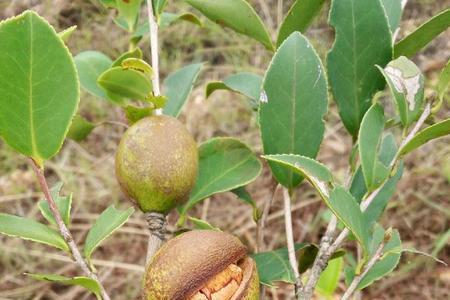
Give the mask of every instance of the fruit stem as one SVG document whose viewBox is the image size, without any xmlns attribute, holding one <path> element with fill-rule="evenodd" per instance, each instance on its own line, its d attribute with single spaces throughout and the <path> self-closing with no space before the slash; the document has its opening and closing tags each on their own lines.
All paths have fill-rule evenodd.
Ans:
<svg viewBox="0 0 450 300">
<path fill-rule="evenodd" d="M 163 214 L 155 212 L 145 212 L 145 218 L 148 224 L 149 232 L 150 234 L 148 244 L 147 254 L 146 261 L 146 265 L 149 263 L 157 251 L 162 245 L 165 239 L 166 227 L 166 216 Z"/>
</svg>

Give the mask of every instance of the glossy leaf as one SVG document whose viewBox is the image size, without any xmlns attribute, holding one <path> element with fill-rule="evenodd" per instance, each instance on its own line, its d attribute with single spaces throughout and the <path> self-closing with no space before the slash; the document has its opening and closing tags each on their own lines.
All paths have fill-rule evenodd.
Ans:
<svg viewBox="0 0 450 300">
<path fill-rule="evenodd" d="M 417 66 L 411 61 L 405 57 L 402 56 L 392 61 L 383 69 L 379 68 L 386 80 L 389 86 L 396 105 L 397 110 L 400 116 L 401 121 L 404 127 L 407 127 L 413 123 L 419 116 L 422 109 L 424 98 L 424 77 Z"/>
<path fill-rule="evenodd" d="M 65 43 L 68 40 L 75 31 L 77 28 L 77 26 L 75 25 L 70 27 L 69 27 L 62 31 L 58 33 L 58 35 Z"/>
<path fill-rule="evenodd" d="M 390 28 L 392 33 L 394 33 L 399 26 L 401 19 L 403 10 L 402 5 L 402 0 L 381 0 L 381 2 L 386 13 L 389 23 Z"/>
<path fill-rule="evenodd" d="M 225 27 L 228 27 L 239 33 L 246 35 L 258 41 L 262 44 L 269 50 L 273 50 L 273 45 L 269 34 L 264 24 L 261 19 L 247 1 L 243 0 L 217 0 L 213 1 L 207 0 L 187 0 L 185 1 L 198 10 L 209 19 Z"/>
<path fill-rule="evenodd" d="M 179 21 L 186 21 L 199 26 L 203 26 L 203 24 L 201 20 L 194 14 L 190 13 L 183 13 L 179 14 L 167 13 L 165 12 L 161 14 L 159 23 L 161 29 L 168 27 L 173 24 Z"/>
<path fill-rule="evenodd" d="M 333 0 L 332 3 L 329 23 L 335 28 L 336 34 L 335 42 L 327 58 L 328 75 L 332 92 L 337 103 L 342 121 L 351 135 L 355 138 L 358 133 L 360 124 L 365 113 L 369 109 L 374 93 L 384 88 L 385 84 L 382 75 L 377 71 L 375 64 L 383 67 L 392 59 L 392 38 L 388 22 L 380 0 Z"/>
<path fill-rule="evenodd" d="M 63 186 L 63 182 L 58 182 L 51 188 L 50 192 L 53 199 L 55 201 L 56 205 L 64 223 L 69 226 L 70 222 L 70 218 L 72 201 L 72 193 L 68 196 L 61 196 L 60 194 L 62 186 Z M 38 202 L 38 206 L 41 213 L 48 222 L 53 225 L 57 225 L 56 221 L 50 209 L 47 201 L 44 199 Z"/>
<path fill-rule="evenodd" d="M 262 77 L 258 75 L 252 73 L 244 72 L 231 75 L 221 82 L 211 82 L 207 84 L 206 91 L 206 97 L 208 98 L 214 91 L 219 90 L 227 90 L 236 92 L 241 94 L 251 99 L 258 103 L 260 97 L 262 86 Z"/>
<path fill-rule="evenodd" d="M 320 275 L 319 280 L 317 284 L 317 291 L 322 295 L 326 297 L 331 297 L 334 293 L 337 288 L 339 283 L 340 277 L 343 268 L 344 260 L 342 256 L 340 258 L 329 261 L 327 266 L 324 271 Z"/>
<path fill-rule="evenodd" d="M 281 248 L 276 250 L 267 252 L 262 252 L 251 255 L 256 262 L 260 281 L 260 283 L 266 285 L 270 286 L 274 286 L 278 282 L 295 283 L 295 277 L 289 262 L 288 252 L 287 248 Z M 298 251 L 310 245 L 303 242 L 295 245 L 295 250 Z"/>
<path fill-rule="evenodd" d="M 163 86 L 165 94 L 168 98 L 167 103 L 163 110 L 164 114 L 176 117 L 180 114 L 183 107 L 186 102 L 196 80 L 204 64 L 199 63 L 186 66 L 170 74 L 164 81 Z"/>
<path fill-rule="evenodd" d="M 26 218 L 2 213 L 0 213 L 0 233 L 13 237 L 19 237 L 19 238 L 32 241 L 49 245 L 65 251 L 69 251 L 68 245 L 67 245 L 62 236 L 58 232 L 47 226 L 31 219 Z"/>
<path fill-rule="evenodd" d="M 286 154 L 282 155 L 266 155 L 262 156 L 270 162 L 277 163 L 285 168 L 289 169 L 305 178 L 314 186 L 321 196 L 324 199 L 329 197 L 329 185 L 333 180 L 332 175 L 328 168 L 319 162 L 313 159 L 306 157 L 298 155 L 291 155 Z"/>
<path fill-rule="evenodd" d="M 100 86 L 107 92 L 112 93 L 120 98 L 112 100 L 117 101 L 121 98 L 129 98 L 143 101 L 152 93 L 152 84 L 149 77 L 141 72 L 131 69 L 124 69 L 121 67 L 113 67 L 101 74 L 97 81 Z M 123 100 L 118 103 L 122 103 Z"/>
<path fill-rule="evenodd" d="M 121 66 L 123 61 L 130 58 L 134 58 L 141 59 L 143 58 L 143 54 L 141 49 L 140 48 L 136 48 L 134 49 L 124 53 L 117 58 L 112 64 L 111 67 L 116 67 Z"/>
<path fill-rule="evenodd" d="M 137 107 L 132 105 L 128 105 L 124 108 L 126 117 L 130 124 L 134 124 L 135 123 L 141 119 L 148 116 L 152 114 L 154 110 L 154 108 L 150 107 Z"/>
<path fill-rule="evenodd" d="M 33 11 L 26 11 L 20 15 L 0 22 L 0 54 L 0 130 L 3 140 L 19 153 L 31 157 L 39 164 L 55 155 L 61 147 L 67 133 L 72 118 L 76 111 L 79 100 L 79 86 L 75 66 L 71 55 L 61 39 L 52 27 L 42 18 Z"/>
<path fill-rule="evenodd" d="M 263 88 L 268 101 L 260 101 L 259 120 L 264 152 L 265 155 L 278 154 L 295 154 L 314 158 L 317 154 L 323 137 L 324 127 L 323 118 L 327 110 L 327 87 L 325 71 L 317 54 L 305 37 L 296 31 L 280 46 L 271 63 L 264 79 Z M 302 177 L 296 174 L 292 170 L 288 170 L 275 163 L 269 162 L 273 174 L 278 182 L 288 188 L 294 188 L 301 182 Z"/>
<path fill-rule="evenodd" d="M 83 254 L 89 262 L 92 254 L 99 245 L 106 239 L 111 235 L 118 229 L 125 224 L 134 211 L 134 208 L 131 207 L 124 211 L 117 210 L 112 204 L 100 215 L 88 233 L 83 251 Z"/>
<path fill-rule="evenodd" d="M 199 150 L 199 172 L 196 183 L 191 193 L 188 202 L 182 207 L 182 213 L 184 213 L 189 209 L 202 200 L 214 194 L 232 190 L 245 185 L 253 181 L 261 172 L 262 166 L 258 159 L 248 146 L 238 140 L 231 138 L 213 138 L 200 145 Z"/>
<path fill-rule="evenodd" d="M 73 117 L 72 123 L 67 134 L 67 137 L 75 141 L 79 142 L 85 140 L 87 137 L 92 131 L 96 126 L 92 123 L 87 120 L 80 115 L 76 114 L 74 118 Z"/>
<path fill-rule="evenodd" d="M 421 50 L 423 48 L 437 36 L 441 33 L 445 31 L 450 25 L 450 8 L 449 8 L 436 15 L 416 29 L 416 30 L 404 38 L 395 45 L 394 50 L 394 57 L 396 58 L 402 56 L 411 57 Z"/>
<path fill-rule="evenodd" d="M 386 179 L 390 172 L 389 163 L 385 164 L 380 161 L 378 157 L 384 126 L 384 115 L 383 108 L 378 104 L 374 104 L 365 115 L 362 122 L 358 140 L 359 140 L 359 151 L 362 169 L 367 188 L 370 191 L 376 188 Z"/>
<path fill-rule="evenodd" d="M 125 21 L 127 25 L 128 31 L 133 32 L 135 28 L 139 15 L 140 9 L 142 2 L 142 0 L 116 0 L 116 7 L 119 12 L 119 17 L 125 20 Z"/>
<path fill-rule="evenodd" d="M 294 32 L 296 31 L 304 33 L 317 15 L 320 11 L 322 7 L 326 0 L 296 0 L 292 5 L 289 10 L 282 23 L 279 30 L 277 40 L 277 47 L 279 47 L 284 40 Z"/>
<path fill-rule="evenodd" d="M 450 118 L 440 122 L 426 128 L 416 134 L 413 139 L 410 140 L 400 151 L 400 155 L 405 155 L 410 152 L 418 148 L 429 141 L 445 136 L 450 134 Z"/>
<path fill-rule="evenodd" d="M 362 212 L 361 211 L 356 199 L 354 199 L 352 195 L 343 188 L 338 186 L 331 191 L 328 203 L 327 204 L 328 206 L 341 222 L 351 231 L 358 241 L 362 247 L 366 254 L 368 250 L 369 240 L 369 228 L 367 223 Z"/>
<path fill-rule="evenodd" d="M 88 290 L 94 294 L 98 300 L 101 300 L 101 290 L 100 286 L 98 282 L 90 278 L 81 276 L 75 277 L 68 277 L 52 274 L 35 274 L 27 273 L 25 274 L 37 280 L 53 282 L 58 283 L 63 285 L 67 285 L 74 286 L 72 285 L 80 286 Z"/>
<path fill-rule="evenodd" d="M 80 82 L 82 87 L 88 92 L 93 95 L 101 98 L 106 99 L 107 97 L 105 93 L 98 84 L 97 80 L 101 74 L 109 68 L 112 62 L 112 61 L 109 57 L 102 53 L 97 51 L 84 51 L 75 56 L 74 60 L 77 68 Z"/>
</svg>

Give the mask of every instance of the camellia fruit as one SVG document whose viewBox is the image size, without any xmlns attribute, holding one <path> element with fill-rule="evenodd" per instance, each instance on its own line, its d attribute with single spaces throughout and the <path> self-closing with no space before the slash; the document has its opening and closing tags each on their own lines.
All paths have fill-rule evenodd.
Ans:
<svg viewBox="0 0 450 300">
<path fill-rule="evenodd" d="M 247 254 L 246 247 L 235 237 L 223 232 L 211 230 L 195 230 L 183 234 L 169 241 L 161 247 L 147 267 L 144 279 L 143 300 L 259 300 L 259 280 L 255 262 Z"/>
<path fill-rule="evenodd" d="M 130 126 L 121 139 L 116 155 L 116 176 L 123 191 L 129 199 L 135 202 L 143 212 L 155 212 L 166 214 L 176 206 L 186 201 L 197 177 L 198 165 L 198 152 L 197 145 L 188 131 L 178 120 L 172 117 L 163 115 L 154 115 L 142 119 Z"/>
</svg>

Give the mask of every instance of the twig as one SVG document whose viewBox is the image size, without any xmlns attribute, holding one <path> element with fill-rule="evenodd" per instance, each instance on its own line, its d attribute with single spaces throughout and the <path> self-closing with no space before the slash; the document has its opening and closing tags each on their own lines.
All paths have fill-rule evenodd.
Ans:
<svg viewBox="0 0 450 300">
<path fill-rule="evenodd" d="M 260 219 L 257 224 L 256 235 L 257 243 L 256 252 L 260 252 L 260 251 L 264 250 L 264 231 L 269 214 L 271 206 L 278 191 L 278 190 L 283 187 L 279 184 L 278 184 L 275 189 L 272 195 L 266 199 L 264 206 L 262 215 Z"/>
<path fill-rule="evenodd" d="M 390 234 L 389 237 L 385 237 L 385 238 L 380 244 L 376 251 L 370 260 L 369 260 L 362 273 L 354 277 L 354 278 L 350 285 L 342 297 L 341 300 L 346 300 L 350 298 L 350 297 L 355 291 L 362 280 L 365 276 L 372 268 L 375 264 L 381 257 L 382 256 L 384 247 L 390 238 Z"/>
<path fill-rule="evenodd" d="M 148 227 L 150 232 L 147 251 L 146 264 L 147 265 L 160 247 L 161 247 L 165 239 L 166 225 L 166 218 L 164 214 L 153 212 L 145 213 L 145 217 L 148 223 Z"/>
<path fill-rule="evenodd" d="M 152 0 L 147 0 L 147 12 L 149 23 L 150 41 L 152 69 L 153 67 L 154 72 L 152 80 L 153 90 L 154 95 L 157 96 L 161 95 L 160 89 L 159 60 L 159 54 L 158 31 L 158 25 L 155 18 Z M 161 115 L 162 113 L 161 109 L 156 109 L 154 114 Z"/>
<path fill-rule="evenodd" d="M 292 225 L 291 204 L 291 200 L 289 192 L 286 188 L 283 188 L 284 209 L 285 217 L 285 227 L 287 244 L 289 260 L 291 267 L 295 277 L 295 292 L 297 296 L 302 288 L 302 285 L 298 268 L 298 265 L 295 253 L 295 246 L 294 242 Z"/>
<path fill-rule="evenodd" d="M 45 196 L 46 200 L 58 226 L 60 232 L 62 236 L 68 245 L 71 253 L 74 260 L 88 277 L 98 282 L 103 300 L 110 300 L 110 298 L 106 292 L 106 291 L 95 273 L 90 270 L 86 262 L 83 258 L 75 243 L 73 238 L 69 230 L 63 221 L 59 211 L 55 202 L 50 192 L 50 190 L 43 171 L 35 161 L 31 159 L 31 164 L 35 173 L 37 177 L 41 188 Z"/>
<path fill-rule="evenodd" d="M 349 233 L 349 231 L 346 227 L 338 236 L 332 244 L 328 246 L 324 244 L 323 250 L 321 245 L 319 252 L 314 263 L 308 280 L 301 294 L 301 299 L 306 300 L 311 298 L 320 275 L 326 266 L 332 254 L 340 247 L 347 237 Z M 399 146 L 399 150 L 389 165 L 390 169 L 392 169 L 400 158 L 400 150 L 415 136 L 431 113 L 431 104 L 427 103 L 421 115 L 413 128 Z M 381 185 L 367 196 L 362 202 L 360 206 L 362 211 L 365 211 L 382 189 L 388 180 L 387 178 Z"/>
</svg>

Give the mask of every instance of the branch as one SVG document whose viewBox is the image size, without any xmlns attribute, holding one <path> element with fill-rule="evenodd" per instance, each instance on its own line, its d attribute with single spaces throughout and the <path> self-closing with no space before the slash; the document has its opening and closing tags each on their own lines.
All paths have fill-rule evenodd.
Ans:
<svg viewBox="0 0 450 300">
<path fill-rule="evenodd" d="M 50 190 L 43 171 L 35 161 L 31 159 L 31 164 L 39 182 L 41 188 L 45 196 L 45 198 L 54 217 L 61 235 L 64 239 L 68 245 L 73 259 L 79 266 L 85 274 L 88 277 L 98 282 L 103 300 L 110 300 L 110 298 L 106 292 L 106 291 L 95 273 L 90 270 L 86 262 L 83 258 L 75 243 L 72 235 L 69 230 L 66 226 L 62 219 L 61 215 L 53 198 L 50 192 Z"/>
<path fill-rule="evenodd" d="M 298 296 L 302 286 L 302 285 L 298 268 L 298 265 L 295 253 L 295 246 L 294 242 L 292 225 L 291 204 L 291 199 L 288 190 L 283 187 L 284 210 L 285 216 L 285 227 L 287 243 L 288 252 L 289 260 L 291 267 L 295 277 L 295 292 Z"/>
<path fill-rule="evenodd" d="M 159 60 L 159 54 L 158 31 L 158 25 L 155 18 L 152 0 L 147 0 L 147 11 L 149 23 L 150 40 L 151 54 L 151 62 L 154 72 L 152 80 L 153 90 L 154 95 L 157 96 L 161 95 L 160 89 Z M 155 110 L 155 114 L 159 115 L 163 113 L 160 109 Z"/>
<path fill-rule="evenodd" d="M 144 214 L 147 221 L 150 233 L 149 237 L 147 253 L 146 261 L 146 265 L 149 263 L 157 251 L 162 245 L 165 239 L 166 225 L 166 218 L 164 214 L 153 212 L 149 212 Z"/>
<path fill-rule="evenodd" d="M 269 215 L 270 209 L 278 191 L 278 190 L 282 188 L 282 187 L 279 183 L 275 188 L 274 192 L 271 196 L 267 198 L 264 204 L 262 215 L 260 219 L 257 224 L 256 233 L 256 252 L 260 252 L 264 250 L 264 230 L 266 225 L 267 219 Z"/>
</svg>

